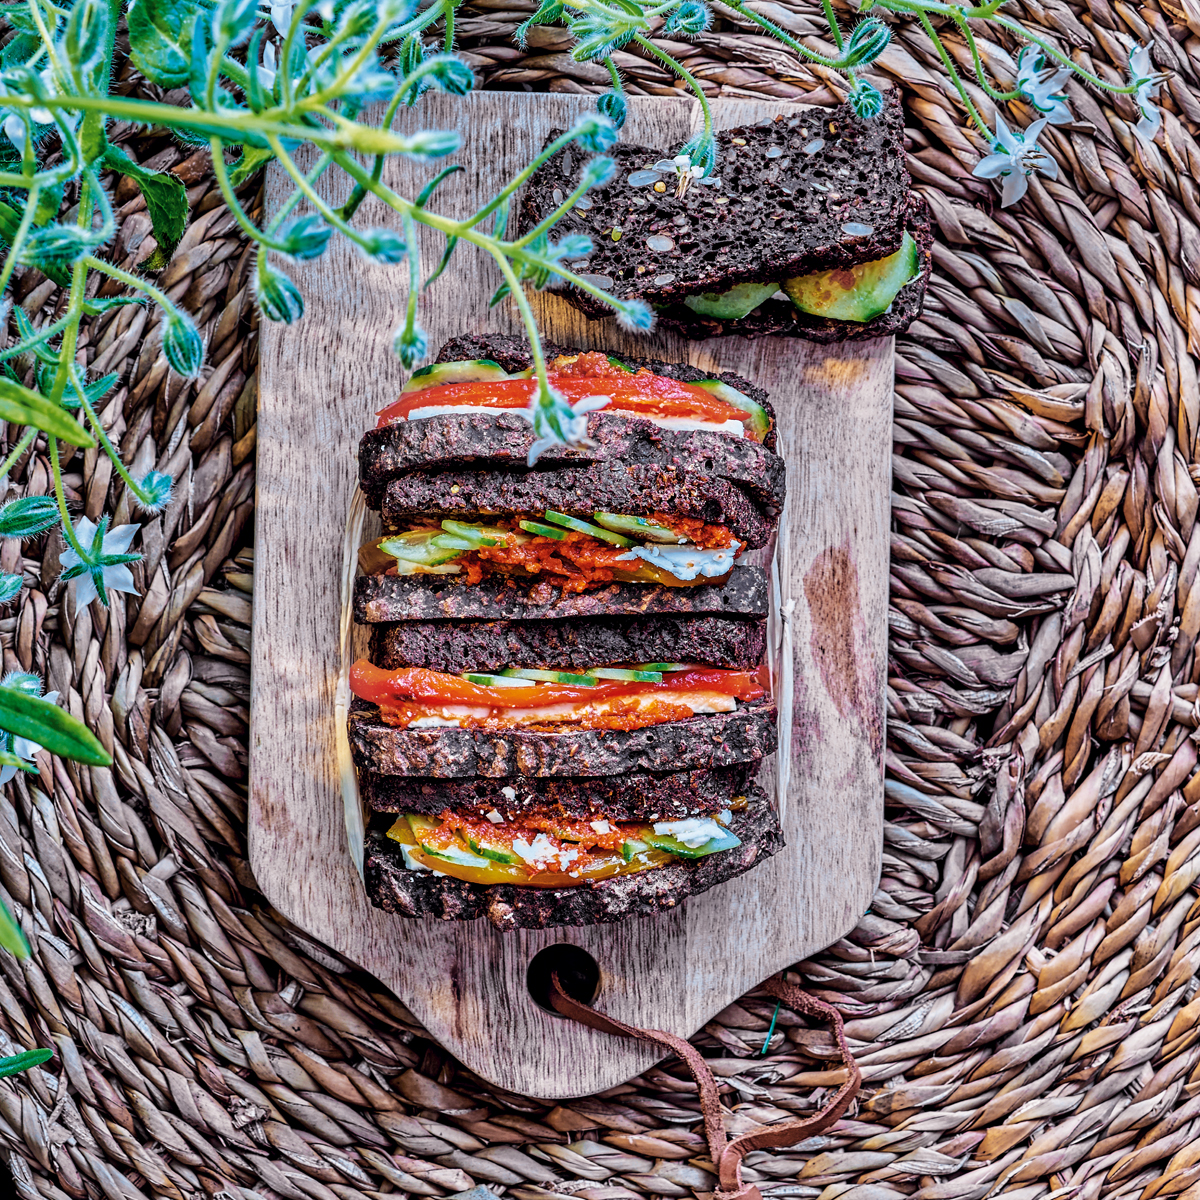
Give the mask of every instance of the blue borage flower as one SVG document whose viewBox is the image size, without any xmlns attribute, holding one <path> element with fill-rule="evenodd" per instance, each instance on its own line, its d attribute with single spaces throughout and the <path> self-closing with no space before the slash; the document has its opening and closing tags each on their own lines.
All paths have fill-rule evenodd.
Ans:
<svg viewBox="0 0 1200 1200">
<path fill-rule="evenodd" d="M 1058 173 L 1057 163 L 1043 148 L 1037 145 L 1037 139 L 1050 120 L 1046 116 L 1034 122 L 1023 131 L 1009 129 L 1001 116 L 997 113 L 993 151 L 977 164 L 972 173 L 976 177 L 987 179 L 1002 179 L 1002 206 L 1006 207 L 1016 203 L 1024 196 L 1028 188 L 1028 177 L 1035 170 L 1048 178 L 1055 179 Z"/>
<path fill-rule="evenodd" d="M 1062 89 L 1073 73 L 1067 68 L 1048 64 L 1042 50 L 1034 46 L 1025 46 L 1018 57 L 1018 88 L 1036 110 L 1045 115 L 1050 124 L 1058 125 L 1071 123 L 1073 119 Z"/>
<path fill-rule="evenodd" d="M 1134 100 L 1141 116 L 1135 127 L 1135 131 L 1148 141 L 1153 140 L 1162 124 L 1162 114 L 1155 102 L 1161 84 L 1166 77 L 1165 73 L 1155 70 L 1151 57 L 1149 46 L 1138 45 L 1130 52 L 1129 61 L 1131 81 L 1136 87 Z"/>
<path fill-rule="evenodd" d="M 84 563 L 76 551 L 69 547 L 61 552 L 60 561 L 64 569 L 61 579 L 75 582 L 76 615 L 97 597 L 107 606 L 107 589 L 139 595 L 127 563 L 141 559 L 141 554 L 128 554 L 128 548 L 141 525 L 127 524 L 108 530 L 108 517 L 104 516 L 98 526 L 83 516 L 73 525 L 76 539 L 88 552 L 91 562 Z"/>
</svg>

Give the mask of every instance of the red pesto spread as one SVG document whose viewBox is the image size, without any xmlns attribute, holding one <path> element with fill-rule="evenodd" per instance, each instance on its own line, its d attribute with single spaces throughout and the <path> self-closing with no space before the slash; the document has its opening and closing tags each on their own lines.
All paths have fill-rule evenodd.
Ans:
<svg viewBox="0 0 1200 1200">
<path fill-rule="evenodd" d="M 637 729 L 692 717 L 693 711 L 683 700 L 690 695 L 730 697 L 744 701 L 758 701 L 766 695 L 766 668 L 751 672 L 712 668 L 693 669 L 669 674 L 659 683 L 602 680 L 593 686 L 532 682 L 526 687 L 484 687 L 454 675 L 421 668 L 405 668 L 389 671 L 360 659 L 351 668 L 349 680 L 353 694 L 379 706 L 383 722 L 403 728 L 422 718 L 441 716 L 448 706 L 485 711 L 483 715 L 469 714 L 455 717 L 463 728 L 499 729 L 521 724 L 527 727 L 572 725 L 577 728 Z M 565 711 L 532 723 L 517 717 L 517 711 L 539 710 L 564 705 Z M 584 711 L 598 702 L 605 702 L 602 711 Z"/>
</svg>

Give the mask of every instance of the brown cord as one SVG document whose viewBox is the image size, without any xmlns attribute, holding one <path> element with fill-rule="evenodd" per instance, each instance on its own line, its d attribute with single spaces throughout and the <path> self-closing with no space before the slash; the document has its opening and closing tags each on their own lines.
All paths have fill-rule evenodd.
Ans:
<svg viewBox="0 0 1200 1200">
<path fill-rule="evenodd" d="M 860 1087 L 861 1074 L 846 1043 L 841 1015 L 834 1007 L 812 997 L 777 974 L 763 984 L 764 989 L 796 1011 L 829 1021 L 849 1076 L 834 1096 L 812 1117 L 773 1124 L 729 1141 L 725 1130 L 717 1084 L 702 1055 L 687 1040 L 665 1031 L 635 1027 L 603 1014 L 565 994 L 556 971 L 551 976 L 550 1002 L 557 1012 L 599 1031 L 667 1046 L 683 1060 L 698 1087 L 707 1143 L 720 1182 L 714 1200 L 761 1200 L 761 1192 L 752 1185 L 744 1184 L 741 1177 L 742 1158 L 752 1150 L 790 1145 L 827 1129 L 843 1116 Z"/>
</svg>

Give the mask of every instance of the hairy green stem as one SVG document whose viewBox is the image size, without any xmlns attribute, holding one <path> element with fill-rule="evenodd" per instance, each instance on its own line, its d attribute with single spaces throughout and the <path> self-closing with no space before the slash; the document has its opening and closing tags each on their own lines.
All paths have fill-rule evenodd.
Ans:
<svg viewBox="0 0 1200 1200">
<path fill-rule="evenodd" d="M 994 142 L 993 136 L 986 123 L 968 94 L 950 56 L 941 41 L 926 13 L 922 11 L 918 13 L 918 17 L 928 36 L 935 47 L 951 80 L 955 87 L 969 115 L 989 140 L 989 142 Z"/>
<path fill-rule="evenodd" d="M 67 510 L 63 485 L 57 438 L 47 434 L 48 445 L 55 495 L 60 515 L 63 532 L 65 539 L 83 563 L 93 566 L 90 551 L 85 551 L 78 539 L 71 519 Z"/>
<path fill-rule="evenodd" d="M 632 40 L 652 54 L 682 78 L 695 93 L 701 105 L 704 123 L 703 136 L 707 139 L 711 139 L 713 125 L 710 105 L 697 79 L 680 63 L 641 34 L 636 34 Z"/>
<path fill-rule="evenodd" d="M 152 502 L 152 498 L 136 483 L 123 464 L 118 452 L 111 442 L 85 390 L 84 381 L 80 378 L 77 365 L 72 362 L 69 367 L 72 385 L 90 424 L 101 446 L 111 461 L 118 474 L 142 506 L 147 508 Z"/>
<path fill-rule="evenodd" d="M 0 466 L 0 480 L 5 479 L 21 456 L 32 444 L 40 431 L 35 427 L 29 427 L 13 449 L 8 455 Z"/>
</svg>

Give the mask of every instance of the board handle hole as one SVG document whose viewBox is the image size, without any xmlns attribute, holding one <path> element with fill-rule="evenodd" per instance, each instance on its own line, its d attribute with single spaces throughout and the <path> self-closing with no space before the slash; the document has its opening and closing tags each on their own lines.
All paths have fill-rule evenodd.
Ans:
<svg viewBox="0 0 1200 1200">
<path fill-rule="evenodd" d="M 563 990 L 572 998 L 584 1004 L 591 1004 L 600 988 L 600 969 L 595 959 L 580 947 L 565 943 L 560 943 L 542 949 L 531 959 L 527 972 L 527 987 L 532 998 L 541 1008 L 555 1016 L 559 1016 L 550 1003 L 552 973 L 557 972 Z"/>
</svg>

